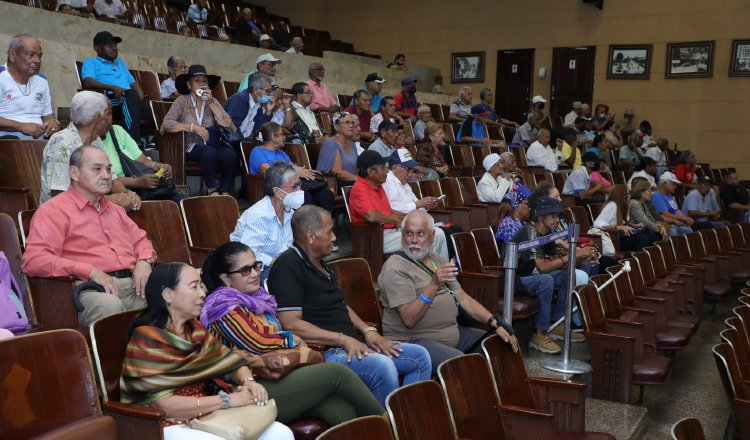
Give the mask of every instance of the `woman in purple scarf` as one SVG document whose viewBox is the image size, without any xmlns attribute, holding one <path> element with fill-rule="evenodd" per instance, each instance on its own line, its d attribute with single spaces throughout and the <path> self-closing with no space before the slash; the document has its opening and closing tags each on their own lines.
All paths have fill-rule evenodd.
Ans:
<svg viewBox="0 0 750 440">
<path fill-rule="evenodd" d="M 278 349 L 291 348 L 305 344 L 300 338 L 283 329 L 276 317 L 276 299 L 260 286 L 260 276 L 262 265 L 248 246 L 238 242 L 229 242 L 216 248 L 208 257 L 203 267 L 201 277 L 209 292 L 200 316 L 201 323 L 225 345 L 231 349 L 242 350 L 257 355 L 271 352 Z M 369 415 L 383 415 L 383 409 L 363 382 L 349 369 L 342 365 L 333 363 L 321 363 L 296 369 L 278 381 L 262 381 L 270 396 L 292 395 L 294 403 L 279 407 L 279 420 L 291 420 L 301 417 L 313 417 L 323 419 L 332 426 L 354 418 Z"/>
</svg>

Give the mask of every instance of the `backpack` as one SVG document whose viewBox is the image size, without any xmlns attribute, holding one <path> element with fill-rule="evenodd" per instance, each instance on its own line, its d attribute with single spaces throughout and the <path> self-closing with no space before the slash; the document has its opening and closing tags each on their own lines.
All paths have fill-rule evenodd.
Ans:
<svg viewBox="0 0 750 440">
<path fill-rule="evenodd" d="M 14 332 L 25 330 L 31 327 L 28 320 L 24 307 L 20 288 L 12 273 L 8 260 L 4 252 L 0 251 L 0 328 L 4 328 Z"/>
</svg>

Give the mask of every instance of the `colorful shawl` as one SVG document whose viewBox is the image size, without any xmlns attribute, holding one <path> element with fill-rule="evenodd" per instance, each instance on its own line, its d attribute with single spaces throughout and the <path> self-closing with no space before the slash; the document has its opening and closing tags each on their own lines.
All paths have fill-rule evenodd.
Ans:
<svg viewBox="0 0 750 440">
<path fill-rule="evenodd" d="M 277 304 L 275 298 L 261 287 L 254 295 L 245 294 L 234 288 L 224 286 L 216 289 L 206 298 L 200 317 L 200 321 L 204 326 L 208 327 L 214 322 L 220 319 L 226 314 L 239 306 L 243 306 L 255 314 L 260 314 L 267 313 L 276 316 Z"/>
<path fill-rule="evenodd" d="M 150 404 L 162 397 L 192 383 L 215 379 L 248 363 L 224 346 L 197 321 L 191 321 L 192 329 L 187 342 L 168 330 L 150 326 L 142 326 L 135 328 L 127 347 L 120 383 L 121 393 L 121 401 L 127 403 Z"/>
</svg>

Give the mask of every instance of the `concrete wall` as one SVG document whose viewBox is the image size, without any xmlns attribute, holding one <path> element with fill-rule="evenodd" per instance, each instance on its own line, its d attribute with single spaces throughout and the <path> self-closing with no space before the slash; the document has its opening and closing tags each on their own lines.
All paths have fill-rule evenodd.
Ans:
<svg viewBox="0 0 750 440">
<path fill-rule="evenodd" d="M 727 77 L 732 39 L 750 38 L 750 1 L 743 0 L 606 0 L 603 11 L 576 0 L 538 0 L 533 2 L 513 0 L 430 0 L 359 2 L 336 0 L 288 0 L 282 3 L 268 0 L 255 0 L 271 12 L 289 16 L 294 25 L 330 30 L 333 38 L 352 42 L 357 50 L 380 54 L 388 61 L 397 52 L 406 53 L 408 63 L 438 67 L 448 78 L 452 52 L 486 51 L 485 83 L 474 86 L 495 88 L 497 51 L 502 49 L 535 48 L 535 71 L 544 66 L 548 72 L 545 80 L 535 77 L 532 94 L 549 96 L 553 47 L 596 46 L 594 103 L 605 102 L 620 116 L 625 108 L 635 108 L 637 119 L 650 119 L 656 135 L 666 137 L 682 149 L 690 147 L 697 153 L 699 160 L 709 160 L 719 166 L 734 166 L 750 176 L 750 154 L 744 144 L 750 133 L 747 117 L 750 112 L 750 78 L 731 78 Z M 713 78 L 668 80 L 664 79 L 666 43 L 715 40 Z M 653 44 L 650 81 L 606 80 L 607 56 L 610 44 Z M 456 92 L 460 86 L 446 83 L 446 88 Z"/>
</svg>

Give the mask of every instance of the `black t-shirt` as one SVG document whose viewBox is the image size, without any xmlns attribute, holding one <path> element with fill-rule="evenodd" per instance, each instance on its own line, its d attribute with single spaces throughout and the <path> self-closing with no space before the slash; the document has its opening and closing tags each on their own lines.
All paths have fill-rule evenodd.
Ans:
<svg viewBox="0 0 750 440">
<path fill-rule="evenodd" d="M 302 311 L 302 319 L 322 329 L 343 334 L 363 341 L 350 319 L 343 292 L 333 273 L 322 260 L 321 264 L 326 271 L 325 275 L 311 263 L 305 252 L 294 245 L 281 254 L 271 267 L 268 279 L 269 291 L 277 298 L 277 312 L 292 311 Z"/>
<path fill-rule="evenodd" d="M 557 249 L 554 241 L 543 246 L 530 249 L 519 253 L 518 267 L 517 271 L 520 276 L 530 276 L 536 268 L 535 260 L 547 257 L 553 257 L 557 255 Z M 525 225 L 514 237 L 512 241 L 518 243 L 535 239 L 541 236 L 532 225 Z"/>
<path fill-rule="evenodd" d="M 720 197 L 725 208 L 729 208 L 729 204 L 736 203 L 745 205 L 749 204 L 747 191 L 743 188 L 739 186 L 735 186 L 726 184 L 722 184 L 720 188 Z"/>
</svg>

